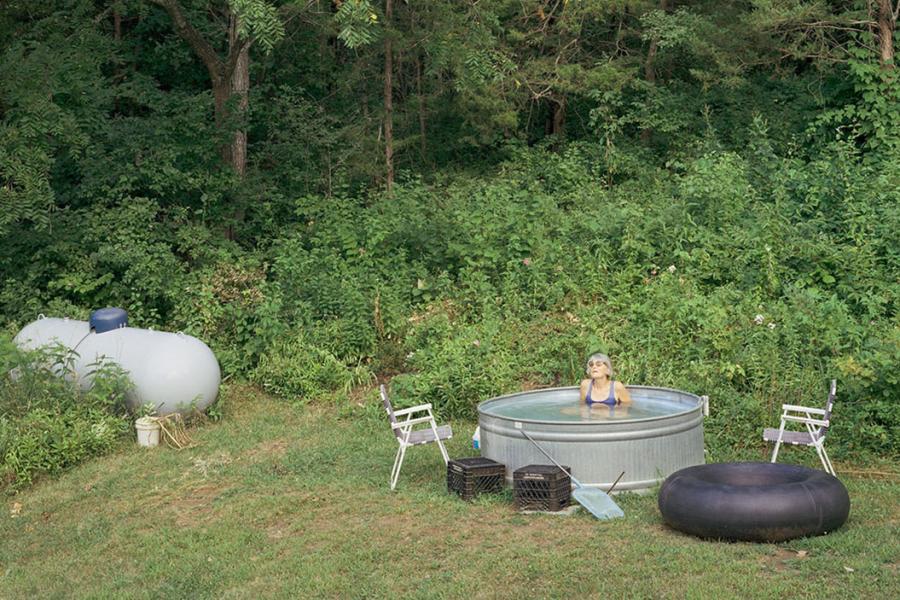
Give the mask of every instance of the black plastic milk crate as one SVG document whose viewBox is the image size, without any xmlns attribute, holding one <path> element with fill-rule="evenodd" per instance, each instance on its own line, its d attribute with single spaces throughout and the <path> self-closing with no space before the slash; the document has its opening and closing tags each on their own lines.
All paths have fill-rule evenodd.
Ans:
<svg viewBox="0 0 900 600">
<path fill-rule="evenodd" d="M 554 465 L 529 465 L 514 471 L 513 482 L 514 498 L 518 510 L 559 511 L 569 506 L 571 494 L 571 481 L 567 472 L 570 468 L 564 465 L 565 471 Z"/>
<path fill-rule="evenodd" d="M 455 492 L 465 500 L 470 500 L 480 493 L 493 493 L 502 491 L 506 470 L 504 465 L 487 458 L 479 457 L 452 459 L 447 464 L 447 484 L 448 492 Z"/>
</svg>

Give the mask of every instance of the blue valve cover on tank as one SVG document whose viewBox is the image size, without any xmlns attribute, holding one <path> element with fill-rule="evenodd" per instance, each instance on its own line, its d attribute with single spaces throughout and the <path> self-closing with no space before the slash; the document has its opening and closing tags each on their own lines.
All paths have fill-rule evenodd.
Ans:
<svg viewBox="0 0 900 600">
<path fill-rule="evenodd" d="M 128 323 L 127 313 L 124 309 L 111 307 L 96 310 L 92 312 L 89 318 L 89 324 L 91 329 L 98 334 L 117 329 L 127 327 Z"/>
</svg>

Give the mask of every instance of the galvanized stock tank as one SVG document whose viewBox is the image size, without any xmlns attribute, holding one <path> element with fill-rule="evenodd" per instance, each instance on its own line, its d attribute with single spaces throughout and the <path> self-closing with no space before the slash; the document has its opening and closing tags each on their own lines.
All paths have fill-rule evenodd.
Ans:
<svg viewBox="0 0 900 600">
<path fill-rule="evenodd" d="M 132 410 L 145 405 L 153 406 L 159 416 L 194 409 L 203 410 L 217 398 L 221 374 L 217 360 L 208 346 L 195 337 L 181 333 L 172 333 L 127 327 L 127 314 L 121 309 L 101 309 L 92 313 L 90 322 L 63 318 L 41 318 L 25 326 L 13 340 L 22 349 L 34 349 L 56 345 L 73 353 L 67 369 L 58 369 L 60 375 L 87 389 L 92 385 L 92 374 L 100 363 L 107 361 L 115 363 L 127 373 L 133 387 L 126 395 L 126 402 Z"/>
<path fill-rule="evenodd" d="M 590 408 L 581 402 L 578 387 L 555 388 L 522 392 L 484 401 L 478 406 L 481 450 L 483 456 L 506 465 L 508 482 L 516 469 L 531 464 L 549 464 L 548 459 L 520 433 L 523 429 L 559 463 L 571 467 L 573 475 L 583 484 L 607 489 L 624 470 L 624 475 L 616 486 L 616 491 L 647 490 L 662 482 L 667 476 L 683 468 L 704 463 L 703 417 L 707 407 L 707 398 L 674 389 L 641 386 L 627 386 L 632 400 L 631 406 L 609 407 L 601 404 Z"/>
</svg>

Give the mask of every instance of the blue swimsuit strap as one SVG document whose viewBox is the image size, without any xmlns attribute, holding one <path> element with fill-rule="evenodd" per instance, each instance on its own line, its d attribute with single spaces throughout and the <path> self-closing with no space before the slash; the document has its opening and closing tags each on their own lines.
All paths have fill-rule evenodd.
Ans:
<svg viewBox="0 0 900 600">
<path fill-rule="evenodd" d="M 599 404 L 606 404 L 612 406 L 616 405 L 617 401 L 615 397 L 615 380 L 610 378 L 610 389 L 608 398 L 603 401 L 593 401 L 591 397 L 592 388 L 593 388 L 594 379 L 591 379 L 591 383 L 585 398 L 585 403 L 589 405 L 596 403 Z"/>
</svg>

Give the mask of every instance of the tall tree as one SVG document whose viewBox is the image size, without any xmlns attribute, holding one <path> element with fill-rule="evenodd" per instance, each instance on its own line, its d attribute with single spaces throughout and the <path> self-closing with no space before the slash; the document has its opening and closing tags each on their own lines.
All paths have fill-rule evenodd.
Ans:
<svg viewBox="0 0 900 600">
<path fill-rule="evenodd" d="M 264 0 L 239 0 L 196 2 L 189 5 L 181 0 L 149 0 L 164 9 L 171 19 L 176 32 L 188 44 L 207 69 L 213 92 L 216 124 L 220 127 L 231 127 L 233 118 L 243 119 L 248 107 L 250 83 L 249 70 L 251 45 L 257 43 L 269 51 L 284 35 L 283 24 L 276 8 Z M 222 160 L 240 177 L 245 176 L 247 160 L 247 135 L 244 126 L 237 126 L 229 143 L 221 148 Z M 218 44 L 210 40 L 215 33 L 221 39 Z M 223 51 L 217 50 L 217 46 L 225 46 Z M 201 8 L 204 16 L 200 16 Z"/>
<path fill-rule="evenodd" d="M 389 195 L 391 193 L 394 180 L 393 137 L 393 55 L 391 26 L 393 19 L 393 0 L 385 0 L 385 25 L 387 29 L 384 39 L 384 133 L 385 143 L 386 189 Z"/>
<path fill-rule="evenodd" d="M 894 45 L 893 38 L 897 20 L 900 12 L 900 1 L 897 2 L 896 9 L 892 4 L 891 0 L 875 0 L 877 7 L 874 11 L 877 31 L 877 37 L 879 41 L 879 54 L 882 65 L 893 68 L 894 64 Z"/>
</svg>

